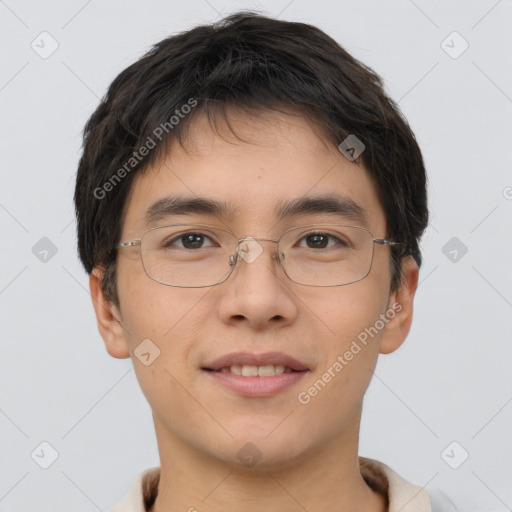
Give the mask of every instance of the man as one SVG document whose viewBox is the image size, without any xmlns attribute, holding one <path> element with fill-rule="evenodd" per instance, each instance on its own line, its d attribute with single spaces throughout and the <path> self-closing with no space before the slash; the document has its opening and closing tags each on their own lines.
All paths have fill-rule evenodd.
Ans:
<svg viewBox="0 0 512 512">
<path fill-rule="evenodd" d="M 161 465 L 142 472 L 115 511 L 297 511 L 431 511 L 429 495 L 380 462 L 358 457 L 358 436 L 363 398 L 379 355 L 395 351 L 409 334 L 421 256 L 418 243 L 428 223 L 426 176 L 421 154 L 411 129 L 382 89 L 381 79 L 316 27 L 239 12 L 214 25 L 201 26 L 162 41 L 113 80 L 106 97 L 86 124 L 75 194 L 80 258 L 90 276 L 90 288 L 99 329 L 111 357 L 132 358 L 137 378 L 152 409 Z"/>
</svg>

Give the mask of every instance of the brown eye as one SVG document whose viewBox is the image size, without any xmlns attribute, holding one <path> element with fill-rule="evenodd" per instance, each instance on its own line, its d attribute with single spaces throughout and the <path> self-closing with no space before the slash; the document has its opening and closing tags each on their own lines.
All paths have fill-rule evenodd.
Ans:
<svg viewBox="0 0 512 512">
<path fill-rule="evenodd" d="M 347 243 L 343 240 L 333 235 L 325 233 L 312 233 L 305 236 L 300 240 L 306 240 L 306 247 L 313 249 L 321 249 L 328 248 L 336 246 L 339 248 L 347 247 Z"/>
<path fill-rule="evenodd" d="M 211 238 L 204 234 L 192 232 L 183 233 L 163 241 L 161 246 L 165 248 L 174 248 L 195 249 L 199 249 L 205 247 L 210 247 L 214 244 L 204 245 Z"/>
<path fill-rule="evenodd" d="M 181 237 L 181 239 L 182 243 L 185 248 L 193 248 L 193 249 L 201 247 L 204 241 L 204 236 L 199 234 L 188 234 L 185 236 Z"/>
<path fill-rule="evenodd" d="M 325 248 L 328 244 L 328 237 L 324 235 L 316 234 L 312 235 L 310 235 L 306 237 L 308 247 L 313 248 Z"/>
</svg>

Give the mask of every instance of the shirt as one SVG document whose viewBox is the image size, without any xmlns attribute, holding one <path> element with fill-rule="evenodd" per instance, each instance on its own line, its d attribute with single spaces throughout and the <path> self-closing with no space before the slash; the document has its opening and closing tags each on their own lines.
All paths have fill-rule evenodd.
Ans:
<svg viewBox="0 0 512 512">
<path fill-rule="evenodd" d="M 447 506 L 437 507 L 437 505 L 433 508 L 429 496 L 425 490 L 406 481 L 388 466 L 376 460 L 359 457 L 361 474 L 371 489 L 388 497 L 388 512 L 449 512 L 457 509 Z M 133 483 L 129 491 L 121 501 L 107 512 L 147 512 L 156 499 L 160 474 L 160 467 L 153 467 L 145 470 L 139 474 Z"/>
</svg>

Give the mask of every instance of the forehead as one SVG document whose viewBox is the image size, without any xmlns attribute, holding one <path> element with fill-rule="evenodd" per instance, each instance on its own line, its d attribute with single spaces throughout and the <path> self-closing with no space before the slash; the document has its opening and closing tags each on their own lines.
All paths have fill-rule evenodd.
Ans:
<svg viewBox="0 0 512 512">
<path fill-rule="evenodd" d="M 328 138 L 322 129 L 301 116 L 267 112 L 254 116 L 233 111 L 229 116 L 229 126 L 217 119 L 214 130 L 204 116 L 196 118 L 191 124 L 183 147 L 174 140 L 164 158 L 143 173 L 135 177 L 126 201 L 122 238 L 139 236 L 146 229 L 169 222 L 209 221 L 220 222 L 234 231 L 252 229 L 268 235 L 268 229 L 279 228 L 283 222 L 298 222 L 303 219 L 322 216 L 327 219 L 368 227 L 375 235 L 383 235 L 385 228 L 385 217 L 373 182 L 365 168 L 348 160 Z"/>
</svg>

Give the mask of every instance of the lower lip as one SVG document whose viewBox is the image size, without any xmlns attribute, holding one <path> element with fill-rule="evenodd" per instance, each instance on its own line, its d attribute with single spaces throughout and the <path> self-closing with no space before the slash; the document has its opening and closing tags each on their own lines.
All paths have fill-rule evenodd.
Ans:
<svg viewBox="0 0 512 512">
<path fill-rule="evenodd" d="M 278 374 L 273 376 L 263 377 L 246 377 L 225 372 L 220 372 L 203 370 L 219 383 L 243 396 L 250 397 L 264 397 L 273 395 L 299 382 L 308 371 L 301 371 Z"/>
</svg>

